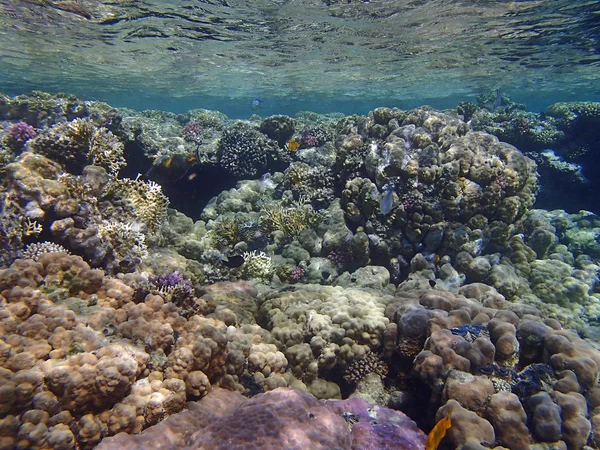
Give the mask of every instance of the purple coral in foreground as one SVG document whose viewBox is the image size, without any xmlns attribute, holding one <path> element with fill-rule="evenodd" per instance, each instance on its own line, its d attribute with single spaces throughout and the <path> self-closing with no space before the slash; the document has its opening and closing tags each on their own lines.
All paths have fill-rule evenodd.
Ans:
<svg viewBox="0 0 600 450">
<path fill-rule="evenodd" d="M 403 413 L 384 407 L 372 405 L 360 399 L 321 401 L 308 393 L 287 388 L 281 388 L 246 399 L 242 395 L 214 387 L 201 401 L 187 403 L 185 412 L 176 414 L 137 435 L 120 434 L 104 439 L 97 450 L 134 450 L 159 446 L 165 450 L 181 448 L 190 449 L 210 449 L 279 450 L 283 449 L 340 450 L 401 450 L 424 449 L 426 435 Z"/>
</svg>

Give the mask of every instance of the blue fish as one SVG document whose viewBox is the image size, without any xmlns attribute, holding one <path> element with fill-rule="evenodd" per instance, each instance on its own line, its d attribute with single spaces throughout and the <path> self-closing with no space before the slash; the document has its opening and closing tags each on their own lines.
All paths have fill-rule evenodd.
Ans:
<svg viewBox="0 0 600 450">
<path fill-rule="evenodd" d="M 383 194 L 381 196 L 379 205 L 381 214 L 386 215 L 390 213 L 394 208 L 394 200 L 393 196 L 394 192 L 393 186 L 388 186 L 384 190 Z"/>
</svg>

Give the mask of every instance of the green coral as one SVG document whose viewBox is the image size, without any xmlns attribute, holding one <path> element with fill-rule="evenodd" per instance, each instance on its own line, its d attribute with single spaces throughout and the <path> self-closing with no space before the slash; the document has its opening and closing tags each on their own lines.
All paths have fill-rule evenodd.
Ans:
<svg viewBox="0 0 600 450">
<path fill-rule="evenodd" d="M 593 119 L 591 118 L 600 119 L 600 102 L 591 102 L 587 101 L 585 102 L 558 102 L 551 105 L 545 110 L 545 115 L 557 119 L 563 123 L 568 123 L 580 118 Z"/>
<path fill-rule="evenodd" d="M 536 260 L 531 265 L 531 272 L 529 280 L 534 294 L 547 303 L 551 303 L 566 307 L 572 304 L 577 305 L 582 305 L 588 303 L 588 294 L 589 288 L 586 283 L 572 276 L 573 267 L 561 261 L 555 260 Z"/>
</svg>

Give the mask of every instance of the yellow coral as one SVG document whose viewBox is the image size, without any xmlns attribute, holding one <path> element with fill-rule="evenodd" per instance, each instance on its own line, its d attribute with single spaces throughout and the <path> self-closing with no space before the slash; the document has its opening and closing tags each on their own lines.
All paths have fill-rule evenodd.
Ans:
<svg viewBox="0 0 600 450">
<path fill-rule="evenodd" d="M 240 228 L 239 220 L 226 218 L 221 220 L 216 221 L 214 227 L 211 231 L 211 236 L 218 245 L 226 247 L 232 247 L 239 242 L 243 240 L 243 234 Z"/>
<path fill-rule="evenodd" d="M 309 228 L 319 220 L 320 215 L 314 211 L 310 205 L 304 205 L 299 202 L 295 202 L 291 207 L 285 208 L 280 204 L 266 210 L 264 214 L 261 218 L 260 224 L 263 229 L 268 232 L 279 231 L 283 232 L 286 236 L 295 237 L 299 235 L 302 230 Z"/>
</svg>

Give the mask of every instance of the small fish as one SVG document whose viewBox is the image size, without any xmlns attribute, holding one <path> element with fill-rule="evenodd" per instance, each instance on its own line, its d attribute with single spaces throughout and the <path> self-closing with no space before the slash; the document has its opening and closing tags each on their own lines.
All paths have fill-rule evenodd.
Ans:
<svg viewBox="0 0 600 450">
<path fill-rule="evenodd" d="M 220 258 L 221 262 L 226 266 L 230 268 L 236 268 L 241 266 L 245 261 L 243 256 L 241 255 L 234 255 L 230 256 L 222 255 Z"/>
<path fill-rule="evenodd" d="M 381 214 L 386 215 L 390 213 L 398 205 L 394 206 L 394 198 L 393 196 L 394 192 L 393 188 L 389 188 L 384 191 L 380 199 L 380 204 L 379 202 L 380 210 Z"/>
<path fill-rule="evenodd" d="M 197 162 L 197 158 L 179 154 L 173 155 L 166 155 L 159 158 L 148 171 L 146 175 L 151 179 L 158 182 L 174 182 L 179 180 L 188 174 L 193 166 Z"/>
<path fill-rule="evenodd" d="M 300 143 L 296 140 L 294 139 L 290 139 L 286 144 L 286 149 L 291 152 L 295 152 L 300 147 Z"/>
<path fill-rule="evenodd" d="M 451 420 L 452 410 L 450 409 L 447 415 L 440 419 L 430 432 L 429 432 L 427 440 L 425 450 L 434 450 L 438 449 L 439 444 L 446 434 L 447 430 L 451 427 Z"/>
<path fill-rule="evenodd" d="M 429 279 L 428 281 L 431 288 L 434 288 L 436 285 L 436 281 Z"/>
<path fill-rule="evenodd" d="M 257 98 L 255 98 L 252 102 L 251 106 L 252 110 L 259 110 L 261 107 L 261 103 L 263 103 L 263 101 L 261 99 Z"/>
</svg>

